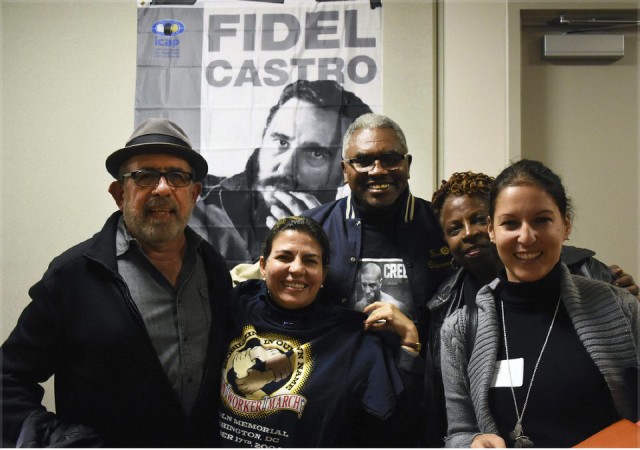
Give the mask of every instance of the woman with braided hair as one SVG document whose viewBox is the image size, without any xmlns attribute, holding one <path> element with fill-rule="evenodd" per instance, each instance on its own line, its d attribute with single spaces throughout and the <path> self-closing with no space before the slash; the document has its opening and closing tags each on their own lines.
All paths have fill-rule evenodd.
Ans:
<svg viewBox="0 0 640 450">
<path fill-rule="evenodd" d="M 503 267 L 494 244 L 490 240 L 487 225 L 489 213 L 489 195 L 495 179 L 487 174 L 468 172 L 454 173 L 447 181 L 443 180 L 439 189 L 432 195 L 432 208 L 438 217 L 444 231 L 444 236 L 452 254 L 452 266 L 457 270 L 450 278 L 444 281 L 427 305 L 430 311 L 429 350 L 434 366 L 434 403 L 440 405 L 438 426 L 440 434 L 444 436 L 446 429 L 446 421 L 444 415 L 444 397 L 440 367 L 440 330 L 445 318 L 466 304 L 475 304 L 476 295 L 482 286 L 489 284 Z M 629 290 L 632 294 L 637 295 L 639 289 L 630 275 L 626 274 L 617 266 L 608 267 L 594 257 L 595 253 L 590 250 L 568 246 L 562 246 L 561 260 L 568 266 L 571 273 L 609 282 Z"/>
</svg>

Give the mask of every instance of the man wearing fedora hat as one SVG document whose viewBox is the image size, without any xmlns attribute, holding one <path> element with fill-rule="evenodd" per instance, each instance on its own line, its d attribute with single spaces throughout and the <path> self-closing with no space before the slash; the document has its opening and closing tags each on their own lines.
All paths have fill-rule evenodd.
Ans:
<svg viewBox="0 0 640 450">
<path fill-rule="evenodd" d="M 115 179 L 108 189 L 119 208 L 96 235 L 54 259 L 42 279 L 29 290 L 32 301 L 24 310 L 17 325 L 0 350 L 2 369 L 3 446 L 60 446 L 163 447 L 216 446 L 217 431 L 215 387 L 220 383 L 221 349 L 227 315 L 222 302 L 232 285 L 223 257 L 187 225 L 208 169 L 206 160 L 194 150 L 182 129 L 168 119 L 148 119 L 138 126 L 125 146 L 107 157 L 106 168 Z M 43 391 L 39 384 L 55 374 L 56 414 L 46 411 L 41 403 Z"/>
</svg>

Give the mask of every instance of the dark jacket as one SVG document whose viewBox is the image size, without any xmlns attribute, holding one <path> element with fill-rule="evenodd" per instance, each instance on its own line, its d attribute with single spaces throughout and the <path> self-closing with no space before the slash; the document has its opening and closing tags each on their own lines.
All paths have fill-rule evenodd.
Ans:
<svg viewBox="0 0 640 450">
<path fill-rule="evenodd" d="M 399 252 L 404 262 L 415 306 L 421 340 L 426 341 L 427 302 L 436 291 L 441 282 L 451 274 L 449 249 L 443 238 L 443 232 L 427 201 L 413 196 L 408 189 L 398 200 L 402 205 L 395 227 L 398 238 Z M 329 272 L 319 296 L 322 301 L 347 305 L 354 289 L 359 261 L 362 254 L 362 221 L 350 195 L 349 196 L 304 212 L 302 215 L 310 217 L 319 222 L 329 237 L 331 244 Z"/>
<path fill-rule="evenodd" d="M 30 416 L 28 423 L 45 428 L 47 421 L 33 420 L 34 415 L 42 418 L 46 413 L 41 403 L 43 390 L 38 384 L 55 375 L 56 421 L 66 424 L 73 433 L 79 424 L 92 428 L 108 447 L 164 447 L 211 446 L 217 442 L 217 398 L 215 394 L 219 381 L 223 340 L 228 314 L 222 301 L 232 286 L 223 257 L 206 242 L 202 242 L 201 252 L 209 278 L 212 321 L 207 367 L 204 373 L 200 396 L 189 418 L 185 414 L 166 376 L 146 331 L 143 321 L 117 268 L 115 238 L 121 212 L 116 212 L 109 218 L 101 231 L 88 240 L 73 247 L 52 261 L 43 278 L 28 291 L 32 301 L 24 310 L 15 328 L 1 349 L 2 371 L 3 445 L 15 445 L 25 419 Z M 23 434 L 33 434 L 33 430 L 23 430 Z"/>
<path fill-rule="evenodd" d="M 440 330 L 445 319 L 458 309 L 462 308 L 469 299 L 464 299 L 463 285 L 466 274 L 465 268 L 460 268 L 440 285 L 437 292 L 427 304 L 430 314 L 428 345 L 429 356 L 428 360 L 433 362 L 434 366 L 432 371 L 434 377 L 435 389 L 433 403 L 440 405 L 437 410 L 439 432 L 443 437 L 446 433 L 445 405 L 441 371 L 440 366 L 440 357 L 441 339 Z M 588 278 L 610 282 L 614 280 L 612 272 L 605 264 L 594 258 L 595 252 L 586 249 L 569 246 L 562 246 L 561 259 L 568 267 L 572 274 L 584 276 Z M 475 298 L 470 300 L 475 303 Z"/>
<path fill-rule="evenodd" d="M 416 310 L 417 324 L 421 342 L 426 344 L 428 333 L 428 314 L 427 303 L 438 287 L 452 272 L 450 264 L 451 257 L 439 223 L 431 209 L 430 202 L 413 196 L 408 189 L 398 200 L 398 215 L 395 228 L 398 238 L 399 252 L 404 262 Z M 302 213 L 319 222 L 329 237 L 331 244 L 330 262 L 328 275 L 320 292 L 321 301 L 349 306 L 349 299 L 354 289 L 359 261 L 362 254 L 362 220 L 353 199 L 349 196 Z M 425 411 L 431 411 L 430 399 L 434 396 L 431 392 L 433 388 L 431 370 L 433 366 L 424 345 L 421 353 L 427 361 L 424 380 L 425 404 L 421 407 Z M 421 417 L 425 422 L 425 427 L 415 426 L 415 432 L 422 434 L 422 446 L 439 446 L 438 435 L 429 418 Z"/>
</svg>

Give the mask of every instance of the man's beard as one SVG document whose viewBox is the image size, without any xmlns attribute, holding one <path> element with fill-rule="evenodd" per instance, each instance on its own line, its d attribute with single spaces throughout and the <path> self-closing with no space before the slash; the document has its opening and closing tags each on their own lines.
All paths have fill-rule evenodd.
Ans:
<svg viewBox="0 0 640 450">
<path fill-rule="evenodd" d="M 130 234 L 135 238 L 149 244 L 159 244 L 171 241 L 183 232 L 187 224 L 189 218 L 189 214 L 185 217 L 180 217 L 180 212 L 176 203 L 168 199 L 153 199 L 144 204 L 142 211 L 138 211 L 129 203 L 125 204 L 123 208 L 123 213 L 124 221 Z M 150 210 L 156 208 L 170 209 L 172 216 L 172 220 L 161 220 L 155 219 L 150 216 Z"/>
</svg>

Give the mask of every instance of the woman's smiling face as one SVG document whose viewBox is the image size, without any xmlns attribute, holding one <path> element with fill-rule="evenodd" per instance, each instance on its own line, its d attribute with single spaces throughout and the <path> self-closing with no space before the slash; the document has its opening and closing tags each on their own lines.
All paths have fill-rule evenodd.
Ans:
<svg viewBox="0 0 640 450">
<path fill-rule="evenodd" d="M 488 200 L 485 196 L 477 195 L 464 195 L 458 196 L 450 194 L 443 203 L 441 214 L 441 222 L 446 240 L 452 255 L 458 264 L 474 274 L 483 272 L 489 267 L 496 267 L 497 256 L 494 246 L 490 243 L 487 224 L 489 211 Z"/>
<path fill-rule="evenodd" d="M 284 230 L 274 238 L 271 251 L 268 258 L 260 257 L 260 271 L 265 280 L 271 297 L 276 304 L 287 309 L 298 309 L 310 305 L 314 301 L 326 275 L 323 265 L 321 244 L 309 234 L 295 230 Z"/>
<path fill-rule="evenodd" d="M 571 222 L 568 215 L 563 217 L 558 206 L 554 200 L 545 190 L 534 184 L 504 187 L 496 199 L 493 217 L 489 221 L 489 234 L 496 245 L 499 256 L 505 266 L 508 280 L 515 282 L 527 282 L 539 280 L 549 273 L 559 260 L 563 243 L 569 236 L 571 229 Z"/>
</svg>

